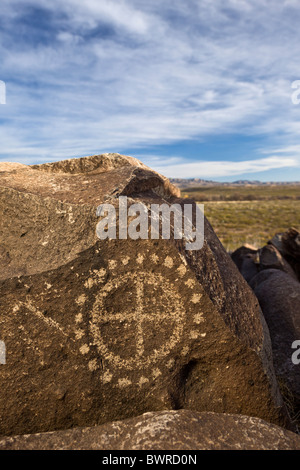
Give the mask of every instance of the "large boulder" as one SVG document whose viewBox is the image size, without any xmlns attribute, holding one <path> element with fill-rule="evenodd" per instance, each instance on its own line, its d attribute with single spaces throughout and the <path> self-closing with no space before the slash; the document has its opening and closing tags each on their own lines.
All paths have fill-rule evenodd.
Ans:
<svg viewBox="0 0 300 470">
<path fill-rule="evenodd" d="M 292 347 L 295 341 L 300 341 L 300 283 L 286 273 L 276 269 L 263 270 L 255 277 L 251 280 L 250 284 L 254 291 L 258 299 L 269 328 L 272 344 L 275 370 L 282 390 L 291 410 L 291 414 L 299 419 L 300 405 L 300 364 L 292 360 L 293 353 L 298 353 Z"/>
<path fill-rule="evenodd" d="M 260 262 L 259 266 L 261 270 L 268 269 L 278 269 L 288 274 L 297 281 L 297 277 L 295 272 L 289 263 L 285 259 L 281 254 L 277 248 L 270 243 L 259 250 L 259 256 Z"/>
<path fill-rule="evenodd" d="M 248 282 L 258 273 L 258 263 L 259 251 L 253 246 L 246 244 L 234 251 L 231 255 L 232 259 L 237 266 L 244 279 Z"/>
<path fill-rule="evenodd" d="M 188 200 L 180 200 L 178 191 L 165 178 L 151 170 L 135 159 L 115 153 L 34 166 L 0 164 L 1 254 L 0 312 L 1 338 L 6 347 L 6 365 L 0 365 L 0 434 L 7 435 L 42 432 L 79 426 L 89 426 L 139 415 L 145 412 L 181 408 L 252 415 L 277 424 L 290 425 L 274 374 L 269 334 L 256 298 L 227 254 L 206 219 L 204 247 L 196 251 L 187 251 L 184 240 L 155 240 L 149 239 L 99 240 L 95 232 L 99 217 L 95 214 L 99 203 L 108 202 L 118 208 L 118 196 L 127 196 L 129 205 L 140 201 L 147 209 L 151 203 L 184 204 Z"/>
<path fill-rule="evenodd" d="M 1 211 L 0 230 L 0 279 L 27 274 L 34 274 L 56 268 L 75 258 L 77 254 L 94 245 L 97 240 L 95 231 L 96 217 L 96 206 L 119 195 L 128 195 L 133 193 L 150 191 L 167 197 L 180 195 L 180 191 L 165 178 L 151 170 L 136 159 L 118 154 L 105 154 L 95 156 L 30 166 L 12 163 L 0 163 L 0 207 Z"/>
<path fill-rule="evenodd" d="M 300 235 L 299 231 L 294 228 L 290 228 L 290 229 L 283 233 L 282 236 L 282 242 L 283 248 L 287 255 L 289 255 L 295 259 L 296 260 L 300 261 Z"/>
<path fill-rule="evenodd" d="M 138 417 L 88 428 L 81 428 L 31 435 L 8 437 L 0 440 L 0 450 L 146 450 L 191 450 L 300 450 L 300 436 L 260 419 L 247 416 L 206 412 L 201 413 L 187 410 L 150 412 Z M 107 456 L 102 456 L 102 463 L 108 463 L 112 457 L 115 463 L 126 463 L 127 460 L 117 460 L 121 456 L 112 454 Z M 155 463 L 156 456 L 149 454 L 148 463 Z M 178 464 L 182 457 L 175 455 L 174 463 Z M 185 455 L 181 463 L 187 463 Z M 189 458 L 195 457 L 191 453 Z"/>
<path fill-rule="evenodd" d="M 269 243 L 277 248 L 277 249 L 285 259 L 292 267 L 296 274 L 299 281 L 300 281 L 300 235 L 299 231 L 294 228 L 289 228 L 286 232 L 278 233 L 271 239 Z"/>
</svg>

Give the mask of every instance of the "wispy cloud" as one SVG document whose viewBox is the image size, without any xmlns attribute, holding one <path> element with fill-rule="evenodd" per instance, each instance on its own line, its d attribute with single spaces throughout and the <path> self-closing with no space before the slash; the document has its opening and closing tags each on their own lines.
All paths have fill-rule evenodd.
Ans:
<svg viewBox="0 0 300 470">
<path fill-rule="evenodd" d="M 162 165 L 153 165 L 157 171 L 170 177 L 179 178 L 187 178 L 196 177 L 212 179 L 245 174 L 249 174 L 276 169 L 292 167 L 300 167 L 300 163 L 299 159 L 291 158 L 287 158 L 283 159 L 275 156 L 270 156 L 272 157 L 251 160 L 234 162 L 230 161 L 201 161 L 186 163 L 179 163 L 175 165 L 167 161 Z"/>
<path fill-rule="evenodd" d="M 299 40 L 300 3 L 291 1 L 247 0 L 209 0 L 182 2 L 178 0 L 153 1 L 135 0 L 112 1 L 104 0 L 66 0 L 62 2 L 55 0 L 2 0 L 0 25 L 2 29 L 0 79 L 7 83 L 7 105 L 0 107 L 1 159 L 23 160 L 28 162 L 59 159 L 105 151 L 119 151 L 130 148 L 138 153 L 150 146 L 171 144 L 194 139 L 212 139 L 217 135 L 236 134 L 268 137 L 268 145 L 263 149 L 266 159 L 253 154 L 253 160 L 238 162 L 222 161 L 190 162 L 169 166 L 171 172 L 191 172 L 194 164 L 199 176 L 213 176 L 251 172 L 260 164 L 260 171 L 299 164 L 298 160 L 283 153 L 278 157 L 268 151 L 270 139 L 274 136 L 278 148 L 296 145 L 300 131 L 300 108 L 291 103 L 291 82 L 300 77 L 297 55 Z"/>
</svg>

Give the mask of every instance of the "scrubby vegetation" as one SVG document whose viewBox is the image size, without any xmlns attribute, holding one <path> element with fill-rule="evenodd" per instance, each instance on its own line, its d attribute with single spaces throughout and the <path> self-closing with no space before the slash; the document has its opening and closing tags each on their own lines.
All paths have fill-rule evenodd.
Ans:
<svg viewBox="0 0 300 470">
<path fill-rule="evenodd" d="M 246 242 L 260 248 L 273 237 L 275 233 L 285 231 L 290 227 L 300 228 L 300 186 L 282 185 L 278 186 L 230 187 L 193 188 L 186 191 L 182 190 L 182 195 L 195 198 L 199 202 L 204 202 L 205 214 L 227 251 L 233 251 Z"/>
</svg>

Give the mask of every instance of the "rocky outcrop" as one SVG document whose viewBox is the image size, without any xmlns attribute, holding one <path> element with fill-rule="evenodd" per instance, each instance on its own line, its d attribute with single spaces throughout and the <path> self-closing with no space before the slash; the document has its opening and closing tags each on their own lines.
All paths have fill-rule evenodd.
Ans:
<svg viewBox="0 0 300 470">
<path fill-rule="evenodd" d="M 120 195 L 131 196 L 137 191 L 144 192 L 150 191 L 158 197 L 180 196 L 180 191 L 165 178 L 150 169 L 134 158 L 111 153 L 99 156 L 87 157 L 46 164 L 29 166 L 13 163 L 0 163 L 0 208 L 1 212 L 0 229 L 0 279 L 48 271 L 64 264 L 75 258 L 77 254 L 94 245 L 98 239 L 95 232 L 96 214 L 96 206 Z"/>
<path fill-rule="evenodd" d="M 295 272 L 288 262 L 285 259 L 276 248 L 276 247 L 270 244 L 263 247 L 259 252 L 259 266 L 261 270 L 268 269 L 277 269 L 282 271 L 288 274 L 297 281 L 297 277 Z"/>
<path fill-rule="evenodd" d="M 294 228 L 290 228 L 285 232 L 276 234 L 269 243 L 277 248 L 278 250 L 287 261 L 291 265 L 297 276 L 300 282 L 300 235 L 299 231 Z"/>
<path fill-rule="evenodd" d="M 299 417 L 300 409 L 300 380 L 299 365 L 297 361 L 293 361 L 294 345 L 300 343 L 300 285 L 299 281 L 300 245 L 300 233 L 295 229 L 291 228 L 284 233 L 275 235 L 267 245 L 257 251 L 258 259 L 257 264 L 258 274 L 246 278 L 258 299 L 269 329 L 272 343 L 275 370 L 283 395 L 294 421 L 300 425 Z M 246 254 L 244 248 L 242 247 L 236 251 L 235 257 L 240 253 L 240 259 L 237 265 L 244 276 L 242 269 Z"/>
<path fill-rule="evenodd" d="M 202 413 L 186 410 L 147 413 L 139 417 L 88 428 L 79 428 L 49 433 L 11 437 L 0 440 L 0 450 L 139 450 L 243 450 L 300 450 L 300 436 L 257 418 L 237 415 L 206 412 Z M 177 459 L 175 463 L 179 463 Z"/>
<path fill-rule="evenodd" d="M 230 256 L 238 268 L 245 280 L 249 283 L 254 276 L 264 269 L 278 269 L 285 272 L 295 279 L 298 279 L 297 272 L 297 263 L 299 263 L 296 253 L 296 249 L 290 249 L 290 253 L 294 253 L 294 257 L 291 256 L 283 245 L 282 238 L 290 241 L 289 235 L 290 231 L 285 234 L 278 234 L 266 245 L 259 249 L 247 244 L 244 245 L 235 250 Z"/>
<path fill-rule="evenodd" d="M 276 372 L 286 398 L 289 402 L 292 414 L 295 416 L 300 412 L 300 376 L 299 365 L 293 363 L 292 358 L 293 351 L 292 346 L 294 342 L 300 340 L 300 283 L 281 270 L 271 269 L 272 270 L 263 271 L 251 280 L 250 284 L 253 288 L 256 295 L 259 301 L 269 328 L 272 342 L 274 364 Z"/>
<path fill-rule="evenodd" d="M 51 164 L 29 166 L 9 165 L 0 166 L 1 252 L 0 310 L 1 340 L 6 343 L 7 363 L 0 366 L 0 435 L 11 435 L 50 431 L 80 426 L 91 426 L 139 415 L 145 412 L 184 408 L 193 410 L 244 414 L 258 417 L 277 424 L 290 426 L 274 374 L 270 338 L 257 299 L 218 240 L 209 223 L 205 220 L 205 239 L 203 249 L 196 251 L 186 251 L 184 240 L 98 240 L 95 231 L 98 220 L 96 207 L 106 201 L 118 208 L 118 196 L 128 196 L 128 206 L 140 201 L 148 210 L 151 203 L 182 204 L 189 202 L 179 198 L 179 192 L 166 179 L 134 159 L 116 154 L 107 154 Z"/>
<path fill-rule="evenodd" d="M 257 274 L 259 270 L 257 262 L 258 256 L 258 250 L 254 247 L 250 245 L 246 244 L 235 250 L 231 255 L 232 259 L 237 266 L 244 279 L 248 282 Z"/>
</svg>

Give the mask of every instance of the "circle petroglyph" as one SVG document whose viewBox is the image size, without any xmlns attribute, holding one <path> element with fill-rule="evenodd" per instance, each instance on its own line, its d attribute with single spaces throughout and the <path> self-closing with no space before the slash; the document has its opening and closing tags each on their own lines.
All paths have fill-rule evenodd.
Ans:
<svg viewBox="0 0 300 470">
<path fill-rule="evenodd" d="M 107 360 L 114 368 L 131 370 L 150 366 L 165 358 L 176 345 L 182 334 L 185 321 L 185 309 L 177 290 L 170 280 L 159 273 L 154 273 L 142 271 L 137 274 L 130 272 L 114 278 L 104 285 L 97 295 L 92 309 L 90 325 L 90 330 L 93 342 L 101 356 Z"/>
</svg>

